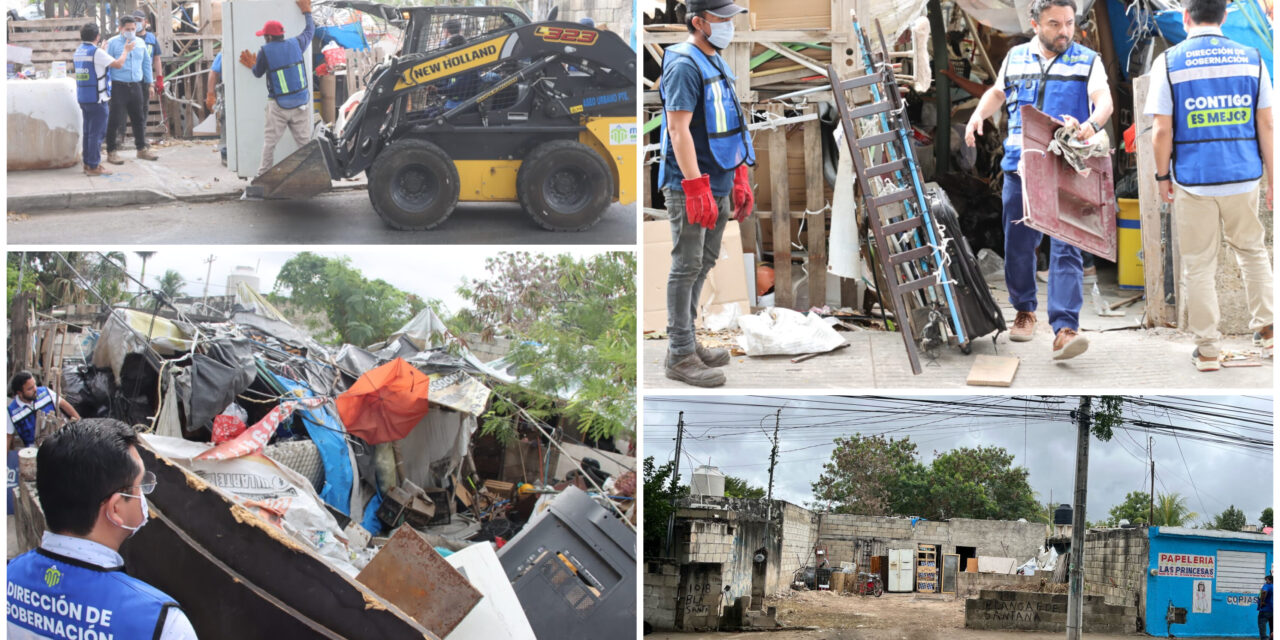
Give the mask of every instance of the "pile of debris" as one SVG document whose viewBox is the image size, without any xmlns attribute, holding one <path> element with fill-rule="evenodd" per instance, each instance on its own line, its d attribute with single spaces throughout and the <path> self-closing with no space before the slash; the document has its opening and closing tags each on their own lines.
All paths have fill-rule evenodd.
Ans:
<svg viewBox="0 0 1280 640">
<path fill-rule="evenodd" d="M 224 315 L 211 308 L 198 320 L 176 308 L 153 312 L 112 308 L 98 324 L 61 343 L 80 345 L 53 365 L 44 357 L 44 371 L 62 371 L 55 388 L 85 417 L 112 417 L 135 425 L 143 435 L 142 458 L 160 481 L 149 501 L 155 521 L 121 548 L 132 574 L 176 597 L 200 634 L 215 637 L 334 637 L 316 630 L 327 630 L 345 637 L 582 638 L 634 630 L 636 465 L 625 441 L 583 441 L 572 420 L 536 418 L 501 391 L 522 386 L 518 369 L 500 361 L 481 363 L 428 308 L 378 345 L 330 348 L 315 341 L 255 292 L 241 285 L 240 304 Z M 36 545 L 43 527 L 34 482 L 19 482 L 19 553 Z M 494 411 L 511 411 L 519 428 L 505 441 L 480 429 L 480 419 Z M 252 615 L 225 616 L 228 609 Z"/>
</svg>

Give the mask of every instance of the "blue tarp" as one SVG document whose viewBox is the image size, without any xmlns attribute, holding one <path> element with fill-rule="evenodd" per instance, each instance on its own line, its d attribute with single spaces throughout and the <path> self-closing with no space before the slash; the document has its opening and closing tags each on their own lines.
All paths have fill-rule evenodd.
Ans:
<svg viewBox="0 0 1280 640">
<path fill-rule="evenodd" d="M 345 25 L 320 27 L 316 28 L 316 35 L 321 41 L 321 46 L 334 42 L 346 49 L 361 51 L 369 48 L 360 22 L 354 22 Z"/>
<path fill-rule="evenodd" d="M 1269 75 L 1274 79 L 1273 62 L 1273 31 L 1268 20 L 1259 8 L 1255 0 L 1239 0 L 1227 6 L 1227 16 L 1223 28 L 1223 35 L 1240 44 L 1258 49 L 1261 53 Z M 1183 13 L 1178 10 L 1167 10 L 1156 13 L 1155 20 L 1162 36 L 1172 44 L 1176 44 L 1186 39 L 1186 32 L 1183 25 Z"/>
<path fill-rule="evenodd" d="M 309 436 L 318 448 L 324 471 L 324 481 L 319 495 L 327 503 L 346 515 L 350 515 L 350 505 L 353 480 L 353 473 L 343 425 L 330 403 L 316 409 L 299 409 L 295 412 L 301 416 Z M 300 397 L 315 397 L 313 392 L 296 381 L 272 373 L 276 381 L 290 393 L 302 392 Z"/>
<path fill-rule="evenodd" d="M 383 501 L 383 496 L 379 493 L 373 496 L 366 506 L 361 524 L 365 529 L 375 536 L 381 535 L 384 528 L 383 523 L 376 517 L 376 513 Z"/>
</svg>

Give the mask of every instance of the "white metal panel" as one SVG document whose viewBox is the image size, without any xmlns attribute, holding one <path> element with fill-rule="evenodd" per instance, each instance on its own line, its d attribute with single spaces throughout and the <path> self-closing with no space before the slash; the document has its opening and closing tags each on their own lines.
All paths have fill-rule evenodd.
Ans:
<svg viewBox="0 0 1280 640">
<path fill-rule="evenodd" d="M 446 562 L 462 573 L 467 579 L 484 597 L 476 606 L 444 640 L 487 640 L 491 638 L 501 638 L 513 640 L 537 640 L 534 633 L 507 576 L 489 542 L 475 544 L 445 558 Z"/>
<path fill-rule="evenodd" d="M 913 549 L 890 549 L 888 553 L 889 561 L 889 578 L 888 591 L 893 592 L 911 592 L 914 588 L 914 566 L 915 554 Z"/>
<path fill-rule="evenodd" d="M 1266 572 L 1266 553 L 1261 553 L 1220 550 L 1217 555 L 1216 566 L 1216 592 L 1235 593 L 1257 593 L 1263 585 Z"/>
<path fill-rule="evenodd" d="M 258 52 L 266 40 L 256 34 L 268 20 L 278 20 L 284 25 L 286 38 L 299 36 L 305 28 L 305 20 L 300 10 L 292 3 L 257 0 L 238 0 L 223 3 L 223 82 L 227 108 L 226 121 L 228 152 L 228 168 L 243 178 L 253 178 L 261 161 L 264 134 L 265 110 L 268 98 L 265 78 L 255 78 L 251 70 L 239 63 L 241 51 Z M 286 131 L 275 149 L 275 157 L 278 162 L 299 147 Z M 310 47 L 304 55 L 309 85 L 313 84 Z"/>
</svg>

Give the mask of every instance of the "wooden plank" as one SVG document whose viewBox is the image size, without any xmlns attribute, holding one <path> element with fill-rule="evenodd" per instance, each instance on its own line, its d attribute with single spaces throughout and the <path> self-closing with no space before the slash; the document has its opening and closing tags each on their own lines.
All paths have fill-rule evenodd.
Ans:
<svg viewBox="0 0 1280 640">
<path fill-rule="evenodd" d="M 1143 113 L 1151 78 L 1146 75 L 1134 78 L 1134 112 L 1136 117 L 1137 169 L 1139 192 L 1139 204 L 1146 299 L 1146 325 L 1150 327 L 1171 326 L 1178 324 L 1177 308 L 1165 303 L 1164 247 L 1161 238 L 1161 219 L 1159 198 L 1155 176 L 1155 164 L 1152 129 L 1154 118 Z M 1175 276 L 1175 295 L 1180 282 Z M 1175 248 L 1175 269 L 1179 265 Z"/>
<path fill-rule="evenodd" d="M 769 133 L 770 174 L 772 195 L 772 214 L 773 234 L 772 238 L 775 278 L 775 307 L 792 309 L 795 305 L 792 287 L 790 234 L 790 193 L 787 166 L 787 144 L 785 127 L 777 127 Z M 778 117 L 782 117 L 783 111 L 782 105 L 775 104 L 768 107 L 769 112 Z"/>
<path fill-rule="evenodd" d="M 812 120 L 804 123 L 804 161 L 806 185 L 806 225 L 808 237 L 808 277 L 809 303 L 811 307 L 823 307 L 826 303 L 827 248 L 826 239 L 826 206 L 823 164 L 823 150 L 820 121 Z M 811 106 L 806 111 L 816 113 L 816 107 Z"/>
<path fill-rule="evenodd" d="M 1021 360 L 1015 357 L 984 355 L 977 355 L 965 383 L 972 386 L 1010 387 Z"/>
</svg>

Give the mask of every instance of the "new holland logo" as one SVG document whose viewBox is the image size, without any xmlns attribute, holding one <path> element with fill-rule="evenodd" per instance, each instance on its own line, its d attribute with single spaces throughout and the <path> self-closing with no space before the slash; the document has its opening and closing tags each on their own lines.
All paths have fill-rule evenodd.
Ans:
<svg viewBox="0 0 1280 640">
<path fill-rule="evenodd" d="M 509 36 L 502 36 L 441 57 L 431 59 L 406 70 L 396 84 L 393 90 L 398 91 L 434 81 L 463 71 L 492 63 L 498 60 L 499 54 Z"/>
<path fill-rule="evenodd" d="M 62 574 L 55 566 L 51 566 L 45 571 L 44 580 L 47 586 L 53 587 L 59 584 L 62 576 Z"/>
</svg>

